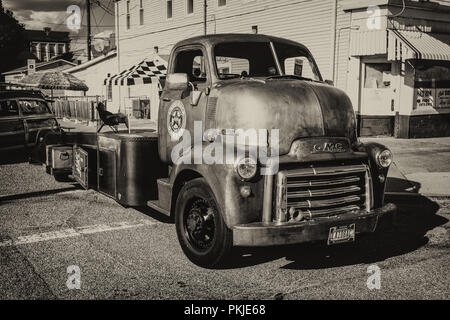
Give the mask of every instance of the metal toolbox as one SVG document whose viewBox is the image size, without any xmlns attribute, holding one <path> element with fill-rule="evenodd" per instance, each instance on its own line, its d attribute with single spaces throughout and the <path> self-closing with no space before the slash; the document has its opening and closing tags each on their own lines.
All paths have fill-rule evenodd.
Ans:
<svg viewBox="0 0 450 320">
<path fill-rule="evenodd" d="M 49 167 L 53 170 L 57 170 L 72 169 L 72 163 L 73 155 L 72 146 L 52 145 L 46 146 L 46 152 L 47 156 L 46 163 L 47 167 Z"/>
<path fill-rule="evenodd" d="M 93 146 L 85 146 L 81 147 L 77 146 L 73 146 L 73 159 L 72 176 L 80 185 L 86 189 L 92 188 L 97 190 L 97 148 Z"/>
<path fill-rule="evenodd" d="M 98 139 L 99 151 L 99 164 L 98 173 L 99 191 L 114 198 L 120 203 L 127 206 L 141 206 L 146 205 L 147 201 L 157 199 L 157 180 L 158 178 L 167 176 L 167 165 L 163 164 L 159 158 L 158 149 L 158 139 L 157 134 L 149 132 L 135 134 L 114 134 L 110 133 L 100 134 Z"/>
</svg>

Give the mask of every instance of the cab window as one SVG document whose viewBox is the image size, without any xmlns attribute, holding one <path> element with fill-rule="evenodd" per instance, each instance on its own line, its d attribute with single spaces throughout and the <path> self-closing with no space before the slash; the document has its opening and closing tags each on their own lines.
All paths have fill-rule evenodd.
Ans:
<svg viewBox="0 0 450 320">
<path fill-rule="evenodd" d="M 17 116 L 18 116 L 18 111 L 17 102 L 14 100 L 4 100 L 0 101 L 0 117 Z"/>
<path fill-rule="evenodd" d="M 50 113 L 46 103 L 42 101 L 34 100 L 21 100 L 19 103 L 21 111 L 24 116 L 29 115 L 33 115 L 46 114 Z"/>
<path fill-rule="evenodd" d="M 319 80 L 314 72 L 313 68 L 313 64 L 309 61 L 307 57 L 301 56 L 296 57 L 287 58 L 284 63 L 284 69 L 286 75 L 293 75 L 301 77 L 315 80 Z"/>
<path fill-rule="evenodd" d="M 221 43 L 215 46 L 214 51 L 217 73 L 220 79 L 224 80 L 242 77 L 268 77 L 278 75 L 277 65 L 269 42 L 230 42 L 228 43 Z"/>
<path fill-rule="evenodd" d="M 190 81 L 194 83 L 205 83 L 207 80 L 207 71 L 205 59 L 202 50 L 198 49 L 193 49 L 179 52 L 176 57 L 174 72 L 177 73 L 186 73 L 188 76 Z"/>
<path fill-rule="evenodd" d="M 274 43 L 274 47 L 277 54 L 280 65 L 285 75 L 294 76 L 310 79 L 317 81 L 321 81 L 322 79 L 314 60 L 310 53 L 306 50 L 300 46 L 284 43 Z"/>
<path fill-rule="evenodd" d="M 242 75 L 248 75 L 250 71 L 249 59 L 229 57 L 216 56 L 216 62 L 219 78 L 223 79 L 239 77 Z"/>
</svg>

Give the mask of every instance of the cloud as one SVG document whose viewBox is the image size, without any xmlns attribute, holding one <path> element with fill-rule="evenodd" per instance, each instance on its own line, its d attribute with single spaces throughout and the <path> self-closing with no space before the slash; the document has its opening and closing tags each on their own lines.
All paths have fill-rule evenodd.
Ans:
<svg viewBox="0 0 450 320">
<path fill-rule="evenodd" d="M 39 11 L 31 11 L 31 14 L 29 15 L 29 19 L 21 19 L 28 29 L 42 29 L 45 27 L 50 27 L 53 29 L 61 29 L 61 26 L 65 25 L 68 14 L 64 11 L 65 12 L 55 11 L 45 11 L 47 12 Z"/>
<path fill-rule="evenodd" d="M 81 1 L 69 0 L 3 0 L 4 7 L 9 9 L 15 12 L 16 11 L 29 10 L 37 12 L 59 11 L 63 11 L 65 12 L 68 7 L 73 4 L 78 5 L 82 2 Z"/>
<path fill-rule="evenodd" d="M 70 32 L 76 40 L 86 33 L 86 29 L 85 0 L 3 0 L 3 6 L 13 12 L 15 17 L 19 22 L 24 24 L 26 29 L 30 29 L 41 30 L 45 27 L 49 27 L 53 30 Z M 107 13 L 96 5 L 92 5 L 92 33 L 94 34 L 105 30 L 114 28 L 114 17 Z M 82 16 L 84 16 L 81 25 L 81 29 L 77 31 L 68 28 L 67 20 L 72 13 L 67 13 L 67 8 L 72 5 L 76 5 L 80 6 Z M 110 3 L 110 9 L 114 11 L 114 1 L 107 1 L 103 1 L 103 4 Z M 102 23 L 98 27 L 96 24 L 97 21 Z"/>
<path fill-rule="evenodd" d="M 17 19 L 26 26 L 27 29 L 42 29 L 45 27 L 50 27 L 53 29 L 60 29 L 65 26 L 66 21 L 70 14 L 66 12 L 68 7 L 74 4 L 81 4 L 80 0 L 77 1 L 71 0 L 3 0 L 4 7 L 12 11 Z"/>
</svg>

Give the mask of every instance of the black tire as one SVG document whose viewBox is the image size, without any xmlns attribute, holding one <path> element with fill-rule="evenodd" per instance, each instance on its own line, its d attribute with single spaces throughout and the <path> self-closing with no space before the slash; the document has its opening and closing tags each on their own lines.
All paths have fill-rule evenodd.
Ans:
<svg viewBox="0 0 450 320">
<path fill-rule="evenodd" d="M 187 182 L 181 189 L 176 202 L 175 209 L 175 222 L 178 238 L 183 251 L 190 261 L 199 266 L 207 268 L 216 268 L 221 266 L 229 255 L 231 251 L 233 242 L 232 237 L 232 232 L 226 225 L 223 219 L 220 207 L 215 198 L 211 189 L 203 178 L 199 178 Z"/>
</svg>

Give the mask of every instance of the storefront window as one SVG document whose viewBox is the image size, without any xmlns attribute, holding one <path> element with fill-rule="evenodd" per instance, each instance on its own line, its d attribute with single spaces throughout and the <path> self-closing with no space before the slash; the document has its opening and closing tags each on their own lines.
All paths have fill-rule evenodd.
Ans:
<svg viewBox="0 0 450 320">
<path fill-rule="evenodd" d="M 392 65 L 389 63 L 365 63 L 365 83 L 364 87 L 367 88 L 377 89 L 384 88 L 390 88 L 392 84 Z"/>
<path fill-rule="evenodd" d="M 446 62 L 435 63 L 425 62 L 419 62 L 415 64 L 415 80 L 418 81 L 450 81 L 450 62 L 446 63 Z"/>
<path fill-rule="evenodd" d="M 414 109 L 432 108 L 437 109 L 450 108 L 450 62 L 444 61 L 436 61 L 418 60 L 413 62 L 415 70 L 415 102 Z"/>
</svg>

